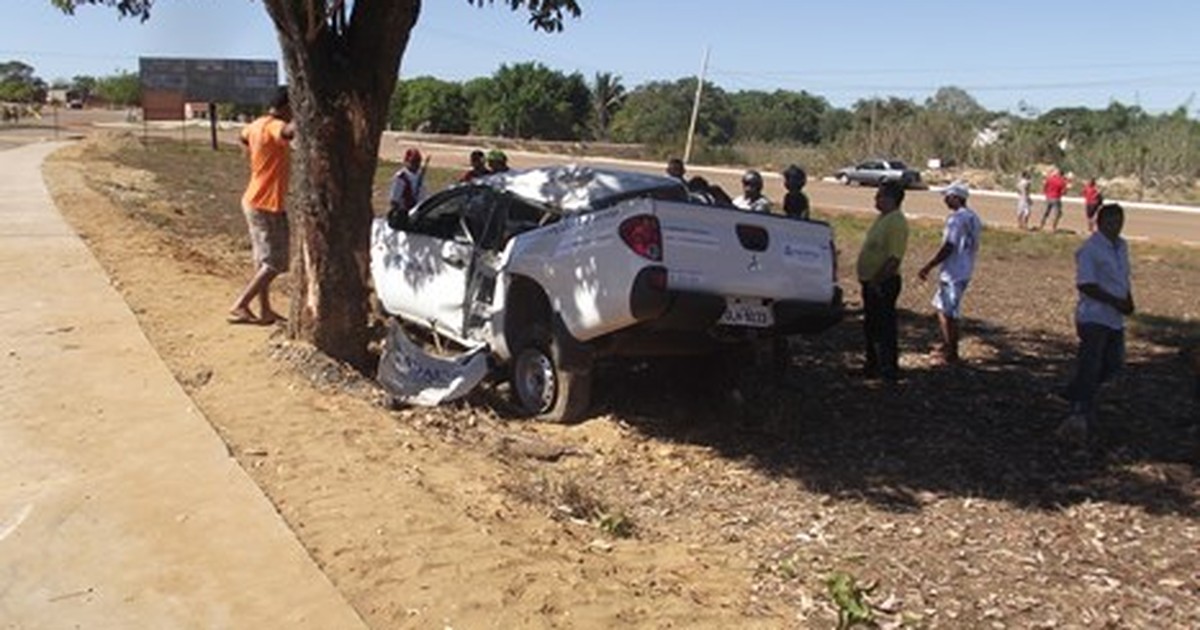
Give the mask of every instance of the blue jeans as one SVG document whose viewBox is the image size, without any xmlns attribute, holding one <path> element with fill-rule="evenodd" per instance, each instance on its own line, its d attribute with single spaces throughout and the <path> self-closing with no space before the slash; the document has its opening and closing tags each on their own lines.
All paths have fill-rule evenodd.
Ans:
<svg viewBox="0 0 1200 630">
<path fill-rule="evenodd" d="M 1124 331 L 1093 323 L 1077 324 L 1077 334 L 1080 340 L 1074 374 L 1067 388 L 1067 397 L 1071 404 L 1071 412 L 1087 416 L 1090 420 L 1094 418 L 1096 395 L 1101 384 L 1119 371 L 1124 361 L 1125 350 Z"/>
</svg>

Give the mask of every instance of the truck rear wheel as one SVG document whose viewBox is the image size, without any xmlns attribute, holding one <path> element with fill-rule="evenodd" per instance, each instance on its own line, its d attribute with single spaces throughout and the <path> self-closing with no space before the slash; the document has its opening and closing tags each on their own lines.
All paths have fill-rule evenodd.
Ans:
<svg viewBox="0 0 1200 630">
<path fill-rule="evenodd" d="M 589 356 L 571 356 L 572 340 L 563 339 L 564 332 L 552 335 L 543 324 L 531 327 L 515 355 L 512 366 L 511 385 L 515 402 L 524 413 L 539 420 L 563 423 L 577 422 L 585 417 L 590 401 L 592 375 Z M 585 353 L 585 350 L 574 349 L 575 353 Z"/>
</svg>

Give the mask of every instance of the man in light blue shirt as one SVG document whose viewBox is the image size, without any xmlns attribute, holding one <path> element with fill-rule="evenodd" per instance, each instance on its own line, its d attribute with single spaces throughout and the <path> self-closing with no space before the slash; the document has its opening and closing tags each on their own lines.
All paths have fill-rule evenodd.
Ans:
<svg viewBox="0 0 1200 630">
<path fill-rule="evenodd" d="M 944 229 L 942 245 L 933 257 L 920 270 L 917 277 L 924 282 L 934 267 L 941 265 L 937 289 L 931 302 L 937 313 L 942 342 L 935 350 L 933 358 L 944 364 L 953 364 L 959 361 L 960 320 L 962 315 L 962 300 L 972 277 L 982 232 L 982 223 L 977 214 L 967 206 L 969 191 L 965 184 L 954 182 L 943 191 L 943 200 L 949 212 Z"/>
<path fill-rule="evenodd" d="M 1095 400 L 1100 385 L 1119 370 L 1124 360 L 1124 317 L 1134 313 L 1134 304 L 1131 289 L 1131 277 L 1127 242 L 1120 237 L 1124 219 L 1123 208 L 1118 204 L 1105 204 L 1097 212 L 1097 229 L 1076 252 L 1077 272 L 1076 283 L 1079 295 L 1075 318 L 1078 337 L 1080 341 L 1074 373 L 1067 390 L 1067 397 L 1071 404 L 1071 413 L 1057 430 L 1059 437 L 1072 442 L 1082 442 L 1095 420 Z"/>
</svg>

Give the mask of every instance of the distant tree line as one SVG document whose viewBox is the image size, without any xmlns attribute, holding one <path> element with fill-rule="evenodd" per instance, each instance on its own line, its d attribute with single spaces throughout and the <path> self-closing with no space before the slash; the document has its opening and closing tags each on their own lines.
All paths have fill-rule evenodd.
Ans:
<svg viewBox="0 0 1200 630">
<path fill-rule="evenodd" d="M 140 103 L 140 82 L 137 72 L 117 72 L 112 75 L 101 77 L 81 75 L 68 80 L 56 79 L 51 84 L 36 76 L 34 67 L 20 61 L 11 60 L 6 62 L 0 62 L 0 101 L 33 105 L 46 103 L 51 90 L 65 90 L 85 101 L 96 100 L 119 106 L 133 106 Z"/>
<path fill-rule="evenodd" d="M 1102 110 L 1070 107 L 1039 111 L 1024 106 L 1017 114 L 988 111 L 961 87 L 944 86 L 923 102 L 895 97 L 861 99 L 847 108 L 834 107 L 824 98 L 805 91 L 728 91 L 706 82 L 696 127 L 696 152 L 692 161 L 752 161 L 760 153 L 787 162 L 790 154 L 825 169 L 873 156 L 900 158 L 922 167 L 927 159 L 1012 174 L 1039 165 L 1054 164 L 1088 176 L 1128 176 L 1153 182 L 1166 178 L 1195 179 L 1200 172 L 1200 123 L 1189 117 L 1186 104 L 1169 113 L 1152 115 L 1138 107 L 1114 102 Z M 591 78 L 551 70 L 538 63 L 503 65 L 493 75 L 458 83 L 426 76 L 399 81 L 393 98 L 390 122 L 394 129 L 548 140 L 607 141 L 645 144 L 654 155 L 680 154 L 685 142 L 696 86 L 695 78 L 648 82 L 628 90 L 614 74 L 599 74 Z"/>
<path fill-rule="evenodd" d="M 706 81 L 698 114 L 693 162 L 742 162 L 765 166 L 801 161 L 817 173 L 868 157 L 892 157 L 921 166 L 929 159 L 1009 174 L 1052 163 L 1087 177 L 1129 177 L 1145 186 L 1182 185 L 1200 176 L 1200 123 L 1188 116 L 1188 103 L 1168 113 L 1151 115 L 1139 107 L 1114 102 L 1104 109 L 1061 107 L 1042 112 L 1025 106 L 1016 113 L 988 111 L 961 87 L 943 86 L 923 102 L 895 97 L 861 99 L 847 108 L 834 107 L 824 98 L 805 91 L 728 91 Z M 391 100 L 389 122 L 391 129 L 527 139 L 644 144 L 650 156 L 679 155 L 684 147 L 696 88 L 696 78 L 646 82 L 629 90 L 615 74 L 598 73 L 589 79 L 578 73 L 568 74 L 532 62 L 501 66 L 493 75 L 456 83 L 427 76 L 399 80 Z M 0 102 L 44 102 L 50 87 L 76 90 L 116 105 L 134 105 L 141 99 L 137 73 L 119 73 L 104 77 L 79 76 L 49 85 L 20 60 L 0 64 Z"/>
</svg>

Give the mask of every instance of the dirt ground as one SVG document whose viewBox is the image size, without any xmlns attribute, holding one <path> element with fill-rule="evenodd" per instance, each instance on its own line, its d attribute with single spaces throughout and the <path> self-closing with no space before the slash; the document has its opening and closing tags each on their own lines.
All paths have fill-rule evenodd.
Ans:
<svg viewBox="0 0 1200 630">
<path fill-rule="evenodd" d="M 616 365 L 599 374 L 594 418 L 569 427 L 513 419 L 496 391 L 483 390 L 467 404 L 435 409 L 389 409 L 371 381 L 284 340 L 281 329 L 228 325 L 223 314 L 249 273 L 248 248 L 238 204 L 245 168 L 238 153 L 102 133 L 57 153 L 44 169 L 55 200 L 110 274 L 166 363 L 321 567 L 372 628 L 829 628 L 859 600 L 881 627 L 978 628 L 1200 628 L 1200 453 L 1190 375 L 1180 352 L 1200 331 L 1200 251 L 1135 243 L 1135 291 L 1140 313 L 1131 327 L 1128 372 L 1102 395 L 1102 426 L 1096 441 L 1083 451 L 1066 448 L 1051 437 L 1066 408 L 1059 396 L 1074 351 L 1072 250 L 1079 237 L 989 230 L 966 305 L 964 367 L 934 369 L 924 357 L 935 337 L 927 287 L 916 282 L 916 270 L 936 248 L 936 226 L 921 227 L 910 244 L 901 303 L 904 383 L 892 388 L 848 376 L 859 360 L 860 334 L 856 316 L 820 337 L 792 339 L 792 366 L 782 383 L 747 378 L 741 399 L 702 388 L 695 364 Z M 844 287 L 858 300 L 849 275 L 865 223 L 858 217 L 829 216 L 838 229 Z"/>
</svg>

